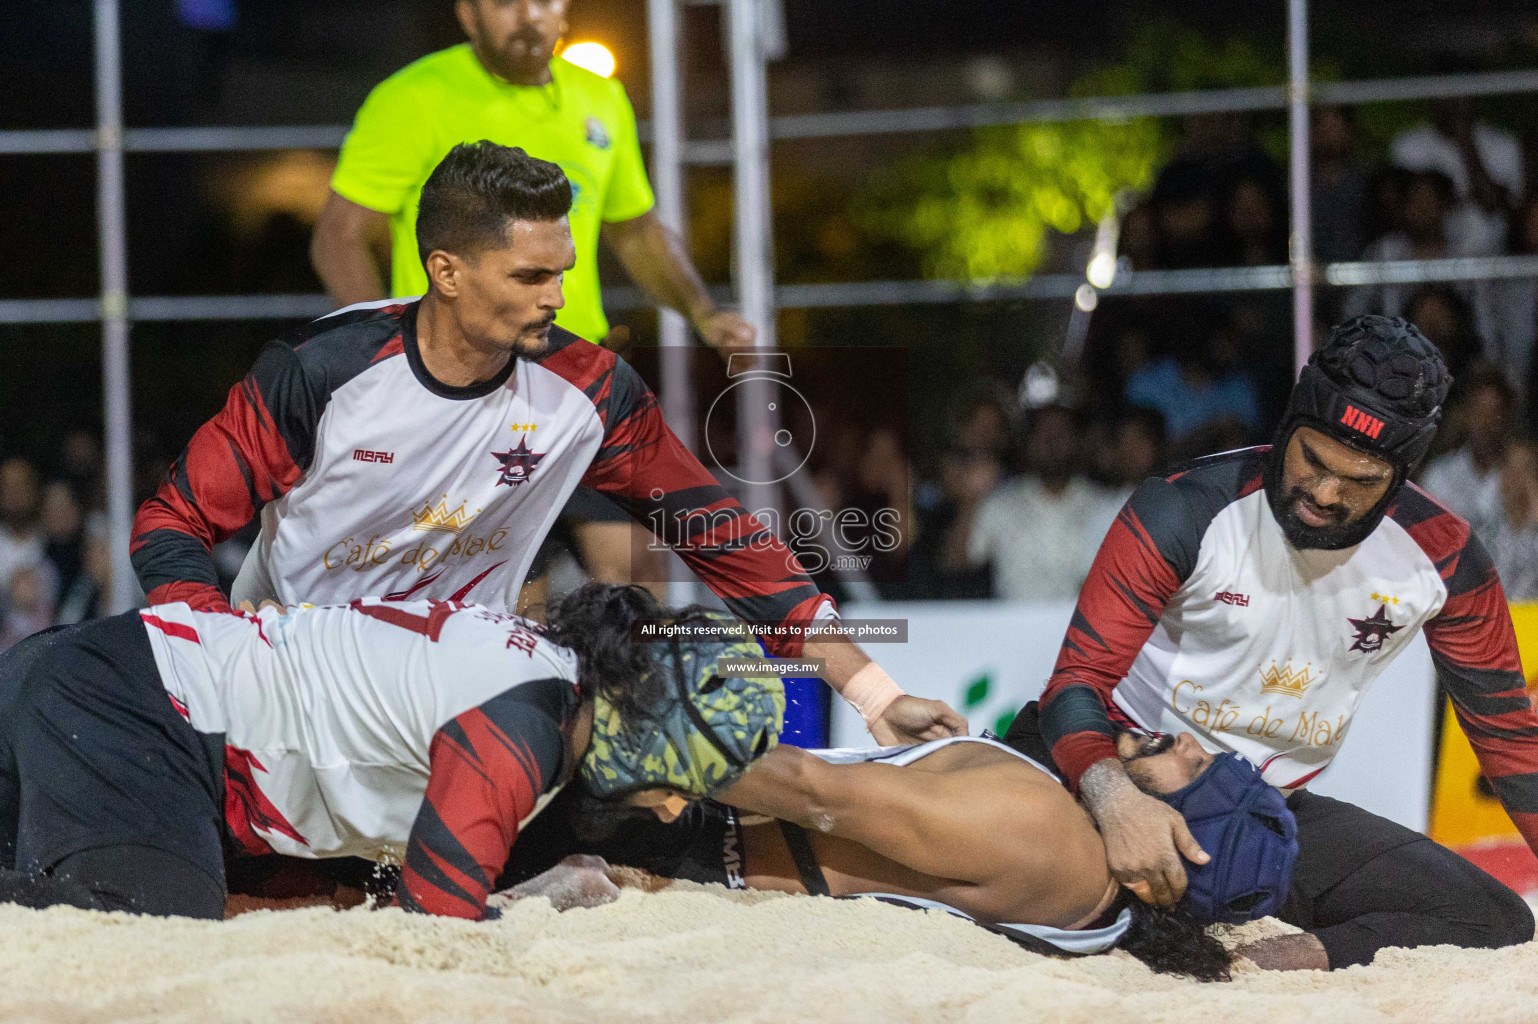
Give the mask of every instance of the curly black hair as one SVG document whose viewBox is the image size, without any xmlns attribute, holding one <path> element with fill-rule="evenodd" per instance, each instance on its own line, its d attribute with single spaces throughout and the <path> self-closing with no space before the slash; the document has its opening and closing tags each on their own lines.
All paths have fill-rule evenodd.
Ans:
<svg viewBox="0 0 1538 1024">
<path fill-rule="evenodd" d="M 1169 911 L 1148 904 L 1124 887 L 1112 909 L 1118 912 L 1120 907 L 1130 907 L 1132 916 L 1129 930 L 1117 945 L 1156 972 L 1186 976 L 1206 982 L 1231 980 L 1232 955 L 1190 912 L 1179 909 Z"/>
<path fill-rule="evenodd" d="M 548 639 L 575 652 L 579 662 L 578 690 L 585 699 L 601 693 L 625 722 L 638 723 L 650 720 L 654 709 L 672 694 L 671 680 L 651 670 L 661 648 L 658 643 L 633 642 L 631 625 L 640 620 L 680 621 L 696 618 L 712 610 L 697 604 L 681 609 L 667 609 L 645 588 L 637 584 L 622 585 L 589 583 L 549 604 L 542 632 Z"/>
<path fill-rule="evenodd" d="M 620 714 L 622 720 L 635 721 L 644 718 L 666 695 L 666 681 L 651 671 L 655 656 L 654 645 L 632 643 L 631 626 L 635 621 L 671 617 L 648 589 L 638 585 L 587 584 L 548 605 L 543 633 L 552 641 L 575 652 L 578 659 L 578 689 L 584 700 L 600 693 Z"/>
</svg>

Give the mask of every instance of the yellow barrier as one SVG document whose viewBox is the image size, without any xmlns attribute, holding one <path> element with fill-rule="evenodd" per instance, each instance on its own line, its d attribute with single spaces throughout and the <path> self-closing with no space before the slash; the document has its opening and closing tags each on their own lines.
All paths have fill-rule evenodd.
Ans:
<svg viewBox="0 0 1538 1024">
<path fill-rule="evenodd" d="M 1449 703 L 1445 709 L 1429 829 L 1431 837 L 1446 846 L 1457 847 L 1521 838 L 1497 799 L 1479 784 L 1479 767 L 1471 747 L 1457 723 Z M 1510 609 L 1530 694 L 1534 694 L 1538 676 L 1538 604 L 1512 604 Z"/>
</svg>

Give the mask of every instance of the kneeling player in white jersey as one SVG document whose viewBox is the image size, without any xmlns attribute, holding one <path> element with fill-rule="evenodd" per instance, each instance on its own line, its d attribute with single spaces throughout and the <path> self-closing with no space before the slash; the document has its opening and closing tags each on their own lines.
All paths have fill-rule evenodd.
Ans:
<svg viewBox="0 0 1538 1024">
<path fill-rule="evenodd" d="M 1157 970 L 1215 980 L 1226 977 L 1230 956 L 1202 927 L 1214 921 L 1239 922 L 1272 913 L 1285 897 L 1296 850 L 1294 817 L 1255 767 L 1235 754 L 1210 755 L 1187 733 L 1174 744 L 1126 733 L 1119 739 L 1127 768 L 1142 789 L 1171 805 L 1219 855 L 1196 871 L 1185 899 L 1173 914 L 1153 908 L 1116 883 L 1107 866 L 1104 844 L 1089 816 L 1053 775 L 1030 758 L 988 737 L 955 737 L 911 747 L 814 751 L 779 746 L 716 799 L 692 805 L 671 824 L 587 799 L 574 788 L 533 825 L 508 864 L 509 896 L 546 895 L 557 905 L 591 905 L 618 894 L 608 864 L 638 868 L 660 876 L 744 888 L 840 897 L 868 896 L 916 909 L 940 909 L 962 916 L 1041 953 L 1092 954 L 1122 947 Z"/>
<path fill-rule="evenodd" d="M 323 858 L 357 857 L 401 866 L 395 898 L 408 910 L 476 919 L 488 916 L 487 897 L 522 828 L 574 775 L 599 796 L 624 778 L 626 799 L 672 817 L 685 801 L 718 793 L 777 742 L 785 699 L 778 679 L 723 678 L 716 673 L 717 656 L 761 656 L 752 640 L 632 644 L 630 624 L 661 613 L 643 588 L 590 585 L 552 607 L 548 626 L 456 602 L 373 602 L 248 615 L 165 605 L 36 635 L 0 657 L 0 901 L 218 919 L 225 913 L 225 853 Z M 725 618 L 696 608 L 687 618 Z"/>
<path fill-rule="evenodd" d="M 1343 322 L 1303 369 L 1272 447 L 1236 451 L 1200 460 L 1183 472 L 1142 483 L 1111 527 L 1089 574 L 1041 704 L 1019 714 L 1006 740 L 1058 769 L 1079 792 L 1101 830 L 1115 877 L 1158 903 L 1173 903 L 1185 882 L 1181 859 L 1201 854 L 1177 816 L 1130 785 L 1114 745 L 1117 728 L 1197 735 L 1208 751 L 1238 751 L 1260 766 L 1269 782 L 1289 794 L 1302 850 L 1291 893 L 1278 916 L 1305 930 L 1249 951 L 1267 966 L 1323 969 L 1370 963 L 1381 947 L 1441 944 L 1492 948 L 1531 940 L 1534 918 L 1520 897 L 1463 859 L 1410 829 L 1304 788 L 1336 756 L 1365 690 L 1418 633 L 1425 634 L 1437 675 L 1492 787 L 1531 846 L 1538 850 L 1538 717 L 1529 699 L 1506 601 L 1492 561 L 1464 522 L 1407 481 L 1433 439 L 1451 380 L 1436 347 L 1403 319 L 1367 316 Z"/>
<path fill-rule="evenodd" d="M 425 296 L 349 308 L 316 321 L 263 351 L 219 414 L 199 429 L 134 521 L 133 564 L 151 605 L 185 602 L 195 610 L 225 610 L 249 602 L 336 604 L 363 597 L 470 601 L 501 611 L 518 611 L 518 593 L 550 528 L 579 486 L 600 492 L 671 547 L 737 618 L 754 625 L 772 655 L 825 660 L 828 683 L 861 712 L 879 743 L 913 742 L 966 732 L 966 721 L 942 703 L 908 695 L 848 637 L 825 628 L 835 609 L 772 529 L 733 498 L 665 424 L 657 397 L 628 363 L 552 324 L 564 301 L 561 276 L 575 258 L 569 220 L 574 190 L 560 167 L 515 149 L 483 142 L 453 148 L 422 187 L 415 235 L 431 287 Z M 261 531 L 228 598 L 220 589 L 211 548 L 260 516 Z"/>
</svg>

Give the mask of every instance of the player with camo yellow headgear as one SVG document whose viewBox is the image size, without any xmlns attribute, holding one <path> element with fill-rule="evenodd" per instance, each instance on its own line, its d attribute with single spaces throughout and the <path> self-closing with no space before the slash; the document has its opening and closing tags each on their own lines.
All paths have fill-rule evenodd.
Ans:
<svg viewBox="0 0 1538 1024">
<path fill-rule="evenodd" d="M 583 680 L 595 681 L 592 736 L 579 768 L 584 788 L 595 798 L 659 807 L 670 797 L 692 800 L 714 795 L 737 781 L 752 762 L 776 746 L 786 706 L 783 684 L 779 678 L 720 674 L 721 658 L 761 660 L 764 652 L 747 628 L 729 616 L 700 607 L 666 616 L 643 588 L 608 588 L 578 592 L 553 608 L 547 635 L 578 653 Z M 631 639 L 629 626 L 643 619 L 660 635 L 654 643 Z"/>
<path fill-rule="evenodd" d="M 582 779 L 594 796 L 613 799 L 652 789 L 667 790 L 691 799 L 711 796 L 735 782 L 752 762 L 775 746 L 786 703 L 781 679 L 718 674 L 718 658 L 762 658 L 757 642 L 735 633 L 741 625 L 717 612 L 698 612 L 663 625 L 706 631 L 708 639 L 670 639 L 660 646 L 652 670 L 666 695 L 642 721 L 633 721 L 600 693 L 596 698 L 592 738 L 581 768 Z"/>
</svg>

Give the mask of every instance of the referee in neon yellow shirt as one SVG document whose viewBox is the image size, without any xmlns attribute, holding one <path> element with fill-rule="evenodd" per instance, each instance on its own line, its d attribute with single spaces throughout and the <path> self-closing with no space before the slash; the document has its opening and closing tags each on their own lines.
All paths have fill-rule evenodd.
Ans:
<svg viewBox="0 0 1538 1024">
<path fill-rule="evenodd" d="M 613 248 L 631 277 L 659 304 L 682 311 L 710 346 L 753 344 L 753 329 L 734 313 L 715 308 L 679 240 L 657 220 L 641 156 L 634 115 L 622 86 L 552 56 L 566 28 L 567 0 L 457 0 L 456 15 L 470 42 L 423 57 L 377 86 L 366 99 L 343 146 L 328 202 L 316 226 L 312 246 L 313 266 L 338 305 L 425 293 L 427 285 L 414 238 L 420 187 L 444 155 L 456 144 L 489 139 L 559 164 L 573 185 L 574 205 L 569 218 L 578 261 L 563 281 L 566 304 L 555 322 L 585 339 L 602 343 L 610 331 L 601 303 L 596 251 L 600 235 Z M 386 234 L 390 253 L 388 291 L 379 264 Z"/>
</svg>

